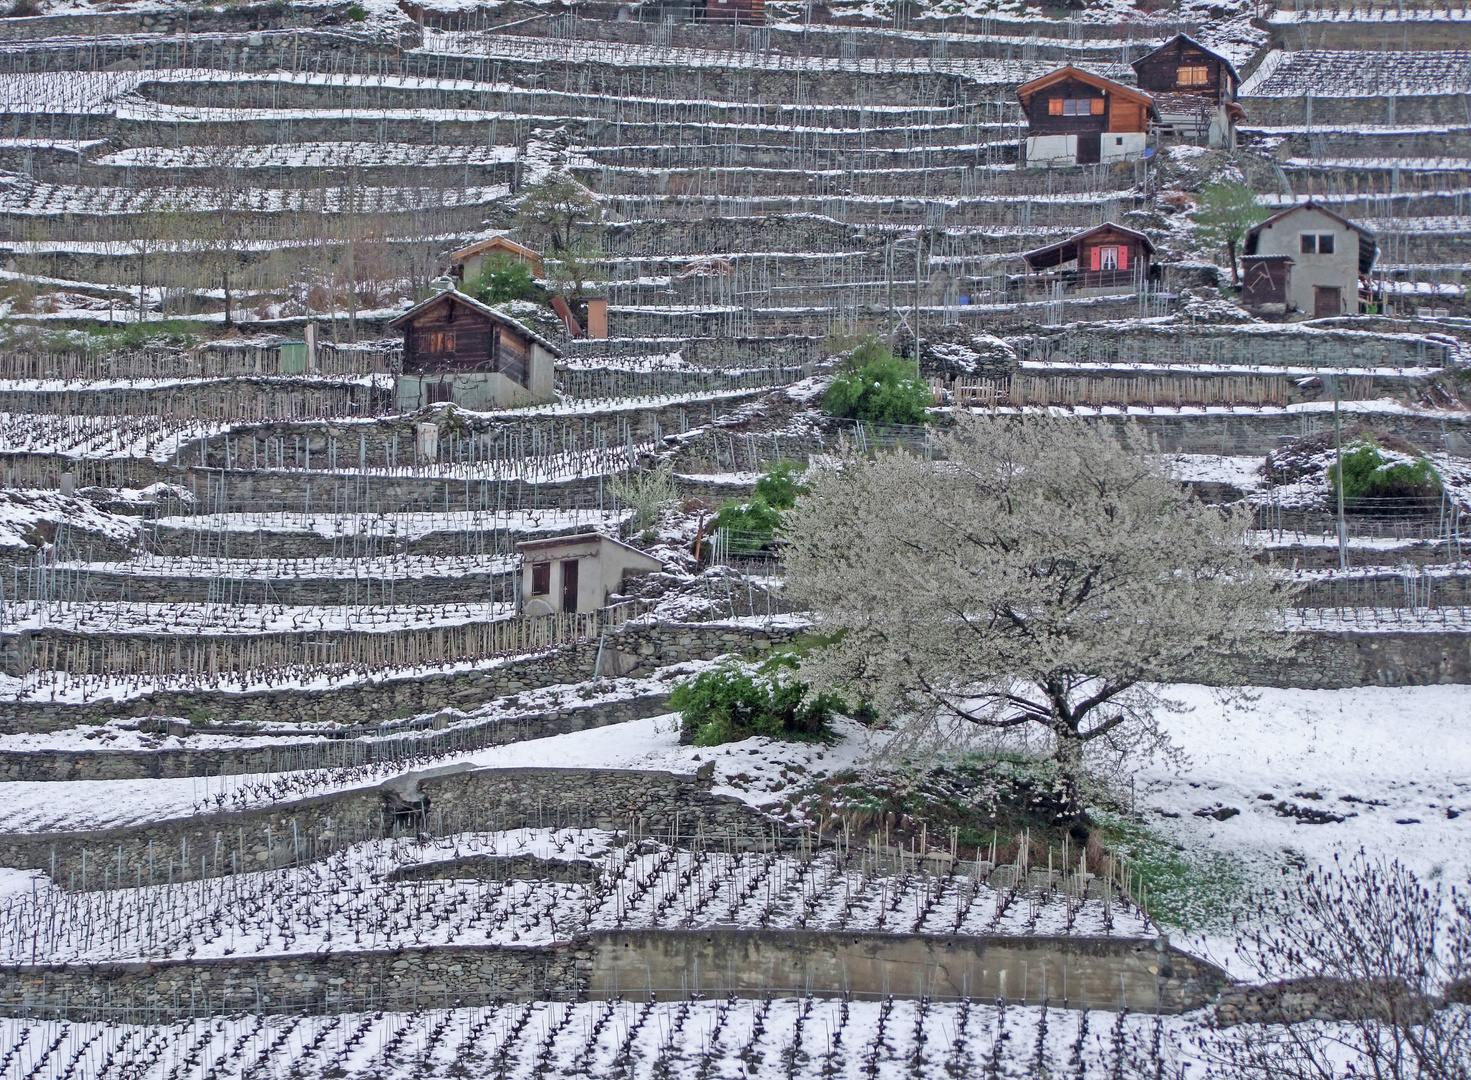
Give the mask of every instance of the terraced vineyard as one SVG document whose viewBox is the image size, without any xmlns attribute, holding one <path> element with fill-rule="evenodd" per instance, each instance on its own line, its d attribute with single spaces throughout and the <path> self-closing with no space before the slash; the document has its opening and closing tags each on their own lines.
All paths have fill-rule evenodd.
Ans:
<svg viewBox="0 0 1471 1080">
<path fill-rule="evenodd" d="M 270 6 L 70 5 L 0 19 L 0 864 L 0 1079 L 442 1076 L 1203 1076 L 1221 1060 L 1251 975 L 1231 953 L 1230 914 L 1246 886 L 1362 846 L 1464 877 L 1466 787 L 1453 726 L 1471 671 L 1471 418 L 1465 408 L 1471 220 L 1471 61 L 1464 12 L 1375 5 L 1156 13 L 1093 5 L 1067 16 L 916 5 L 769 5 L 762 24 L 687 21 L 672 10 L 322 2 Z M 1159 673 L 1199 699 L 1177 740 L 1199 763 L 1150 764 L 1117 789 L 1118 843 L 1033 833 L 975 793 L 976 825 L 930 825 L 846 787 L 890 770 L 885 729 L 841 717 L 827 742 L 690 744 L 668 702 L 675 687 L 721 662 L 804 645 L 811 614 L 792 610 L 779 551 L 713 525 L 776 462 L 821 469 L 844 453 L 944 453 L 936 435 L 962 413 L 1041 412 L 1143 434 L 1206 503 L 1250 503 L 1261 559 L 1301 585 L 1283 626 L 1302 635 L 1290 660 L 1237 673 L 1263 703 L 1243 704 L 1239 744 L 1217 736 L 1224 708 L 1184 672 Z M 607 337 L 576 335 L 546 304 L 502 305 L 558 348 L 555 401 L 500 411 L 398 404 L 403 342 L 387 323 L 440 288 L 452 252 L 495 234 L 540 251 L 542 291 L 607 298 Z M 1149 157 L 1109 164 L 1028 169 L 1017 86 L 1067 63 L 1131 84 L 1131 63 L 1182 30 L 1227 55 L 1242 73 L 1240 145 L 1228 151 L 1154 139 Z M 1228 175 L 1253 185 L 1264 213 L 1311 199 L 1374 231 L 1377 311 L 1313 320 L 1248 313 L 1195 220 L 1203 187 Z M 527 617 L 521 543 L 594 533 L 617 538 L 662 565 L 602 595 L 596 609 Z M 936 397 L 925 426 L 859 425 L 821 408 L 833 370 L 869 334 L 913 359 Z M 1037 284 L 1021 255 L 1107 221 L 1147 235 L 1161 272 L 1104 295 Z M 1337 507 L 1327 480 L 1335 426 L 1435 469 L 1437 498 Z M 1384 717 L 1445 755 L 1422 770 L 1374 747 Z M 1297 730 L 1322 726 L 1353 761 L 1294 751 Z M 1424 843 L 1373 825 L 1374 807 L 1423 829 Z M 1220 886 L 1206 903 L 1170 877 Z"/>
</svg>

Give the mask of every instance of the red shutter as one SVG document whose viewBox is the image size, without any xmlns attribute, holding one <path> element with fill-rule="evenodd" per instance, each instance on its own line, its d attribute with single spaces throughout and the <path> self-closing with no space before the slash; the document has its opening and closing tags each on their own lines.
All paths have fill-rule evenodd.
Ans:
<svg viewBox="0 0 1471 1080">
<path fill-rule="evenodd" d="M 1101 268 L 1101 247 L 1092 247 L 1090 254 L 1090 269 L 1098 272 Z"/>
<path fill-rule="evenodd" d="M 1118 249 L 1118 270 L 1126 270 L 1128 267 L 1128 259 L 1129 247 L 1126 245 L 1120 245 Z"/>
</svg>

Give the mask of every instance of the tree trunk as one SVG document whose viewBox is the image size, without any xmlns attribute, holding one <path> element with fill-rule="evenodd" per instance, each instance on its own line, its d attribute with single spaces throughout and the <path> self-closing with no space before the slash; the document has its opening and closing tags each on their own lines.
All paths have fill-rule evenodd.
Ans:
<svg viewBox="0 0 1471 1080">
<path fill-rule="evenodd" d="M 1240 282 L 1236 253 L 1236 240 L 1232 238 L 1228 240 L 1228 255 L 1231 267 L 1232 279 L 1233 286 L 1239 288 Z"/>
<path fill-rule="evenodd" d="M 1052 727 L 1056 741 L 1055 759 L 1057 763 L 1062 787 L 1061 795 L 1066 819 L 1075 830 L 1080 827 L 1086 827 L 1087 815 L 1082 803 L 1081 792 L 1084 774 L 1083 751 L 1083 742 L 1078 736 L 1076 725 L 1067 718 L 1054 715 Z"/>
</svg>

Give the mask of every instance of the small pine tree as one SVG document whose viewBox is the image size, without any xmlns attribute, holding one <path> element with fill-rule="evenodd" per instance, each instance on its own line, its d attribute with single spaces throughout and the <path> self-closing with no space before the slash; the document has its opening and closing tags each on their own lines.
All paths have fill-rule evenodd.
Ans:
<svg viewBox="0 0 1471 1080">
<path fill-rule="evenodd" d="M 1199 208 L 1195 218 L 1201 237 L 1209 243 L 1226 246 L 1230 265 L 1233 285 L 1240 286 L 1237 257 L 1238 247 L 1242 245 L 1247 231 L 1268 216 L 1268 211 L 1257 199 L 1255 192 L 1244 183 L 1234 180 L 1221 180 L 1202 188 Z"/>
</svg>

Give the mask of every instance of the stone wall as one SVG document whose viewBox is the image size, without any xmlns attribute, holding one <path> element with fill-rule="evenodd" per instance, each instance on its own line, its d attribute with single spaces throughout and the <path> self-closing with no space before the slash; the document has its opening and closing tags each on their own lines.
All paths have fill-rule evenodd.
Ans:
<svg viewBox="0 0 1471 1080">
<path fill-rule="evenodd" d="M 367 734 L 350 728 L 305 742 L 291 742 L 289 734 L 273 745 L 236 748 L 132 750 L 97 749 L 87 750 L 0 751 L 0 781 L 57 781 L 143 779 L 219 776 L 355 767 L 374 763 L 430 759 L 513 742 L 551 737 L 667 713 L 668 694 L 656 693 L 637 697 L 513 716 L 505 716 L 448 731 L 386 733 L 371 728 Z M 166 724 L 169 733 L 187 736 L 189 724 Z"/>
<path fill-rule="evenodd" d="M 62 888 L 92 891 L 124 884 L 192 880 L 308 863 L 355 843 L 398 835 L 441 835 L 530 827 L 587 827 L 647 834 L 692 836 L 698 829 L 737 845 L 770 843 L 773 825 L 739 799 L 711 794 L 709 782 L 689 775 L 652 771 L 579 769 L 477 769 L 455 766 L 399 777 L 384 784 L 245 811 L 205 814 L 123 828 L 74 833 L 0 835 L 0 866 L 44 871 Z"/>
<path fill-rule="evenodd" d="M 1292 657 L 1264 665 L 1239 665 L 1237 676 L 1246 685 L 1279 686 L 1309 689 L 1333 689 L 1363 686 L 1391 686 L 1471 683 L 1471 634 L 1450 632 L 1440 633 L 1369 633 L 1347 632 L 1338 634 L 1303 634 Z"/>
<path fill-rule="evenodd" d="M 760 998 L 769 990 L 902 998 L 992 996 L 1015 1002 L 1051 1001 L 1075 1008 L 1118 1008 L 1178 1013 L 1205 1006 L 1228 980 L 1218 968 L 1158 941 L 1104 938 L 1015 938 L 724 930 L 595 933 L 549 947 L 475 946 L 184 961 L 0 968 L 0 1011 L 9 1014 L 146 1022 L 234 1012 L 344 1012 L 483 1005 L 496 1000 L 569 1000 L 643 994 L 651 984 L 665 999 L 699 991 Z"/>
<path fill-rule="evenodd" d="M 419 674 L 354 683 L 323 690 L 280 689 L 235 693 L 219 690 L 163 691 L 120 700 L 104 699 L 79 704 L 42 701 L 0 701 L 0 733 L 53 731 L 119 717 L 193 717 L 230 724 L 375 725 L 391 719 L 433 713 L 446 708 L 467 710 L 522 691 L 592 679 L 599 643 L 593 639 L 529 656 L 511 658 L 471 671 Z M 762 650 L 791 639 L 801 628 L 795 625 L 767 626 L 713 622 L 709 623 L 631 623 L 609 632 L 604 642 L 606 650 L 634 659 L 620 674 L 643 673 L 666 664 Z"/>
</svg>

